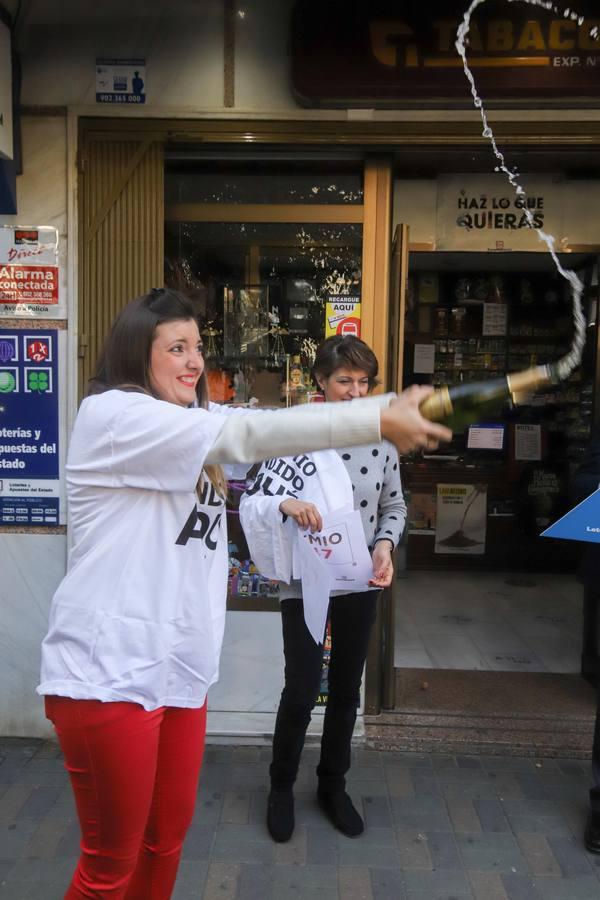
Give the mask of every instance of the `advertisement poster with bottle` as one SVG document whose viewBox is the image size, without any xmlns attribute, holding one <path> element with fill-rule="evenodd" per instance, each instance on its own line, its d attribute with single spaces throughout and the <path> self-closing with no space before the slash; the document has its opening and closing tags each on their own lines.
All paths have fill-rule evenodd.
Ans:
<svg viewBox="0 0 600 900">
<path fill-rule="evenodd" d="M 435 554 L 484 555 L 486 547 L 487 489 L 485 484 L 437 484 Z"/>
</svg>

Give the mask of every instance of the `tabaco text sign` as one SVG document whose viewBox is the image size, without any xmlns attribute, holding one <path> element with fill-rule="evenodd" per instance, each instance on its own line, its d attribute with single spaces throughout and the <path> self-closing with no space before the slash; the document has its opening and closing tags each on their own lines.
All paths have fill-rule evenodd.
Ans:
<svg viewBox="0 0 600 900">
<path fill-rule="evenodd" d="M 299 100 L 307 105 L 387 107 L 415 101 L 463 101 L 470 106 L 471 98 L 454 41 L 466 4 L 448 0 L 397 3 L 386 0 L 362 0 L 351 5 L 338 0 L 325 4 L 316 0 L 298 0 L 292 21 L 292 81 Z M 528 4 L 492 1 L 478 8 L 472 17 L 467 56 L 481 94 L 487 99 L 511 101 L 534 99 L 540 102 L 572 97 L 597 98 L 600 85 L 600 44 L 597 35 L 600 24 L 598 5 L 590 0 L 580 0 L 576 12 L 585 17 L 584 23 Z"/>
</svg>

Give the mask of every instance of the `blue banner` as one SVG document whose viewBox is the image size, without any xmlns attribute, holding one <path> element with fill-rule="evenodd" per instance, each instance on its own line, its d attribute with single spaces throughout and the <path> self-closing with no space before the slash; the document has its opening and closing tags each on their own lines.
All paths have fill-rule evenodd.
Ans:
<svg viewBox="0 0 600 900">
<path fill-rule="evenodd" d="M 39 331 L 23 329 L 0 329 L 0 522 L 5 525 L 57 525 L 59 518 L 59 444 L 58 403 L 58 332 L 55 328 Z"/>
<path fill-rule="evenodd" d="M 541 536 L 571 540 L 600 543 L 600 489 L 596 491 L 543 532 Z"/>
</svg>

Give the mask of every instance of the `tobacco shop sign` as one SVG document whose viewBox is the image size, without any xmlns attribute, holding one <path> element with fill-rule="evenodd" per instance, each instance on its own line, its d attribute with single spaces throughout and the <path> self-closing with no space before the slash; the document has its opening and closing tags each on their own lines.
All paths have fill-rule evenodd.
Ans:
<svg viewBox="0 0 600 900">
<path fill-rule="evenodd" d="M 434 106 L 449 101 L 472 104 L 459 56 L 454 45 L 458 24 L 462 21 L 467 3 L 455 0 L 429 0 L 425 3 L 382 0 L 358 0 L 350 5 L 346 0 L 297 0 L 292 21 L 292 80 L 298 100 L 308 106 L 393 107 L 418 101 Z M 597 0 L 579 0 L 574 14 L 537 5 L 492 0 L 473 11 L 467 55 L 481 95 L 488 100 L 501 100 L 509 106 L 512 100 L 532 99 L 540 103 L 575 97 L 597 98 L 600 85 L 600 20 Z"/>
</svg>

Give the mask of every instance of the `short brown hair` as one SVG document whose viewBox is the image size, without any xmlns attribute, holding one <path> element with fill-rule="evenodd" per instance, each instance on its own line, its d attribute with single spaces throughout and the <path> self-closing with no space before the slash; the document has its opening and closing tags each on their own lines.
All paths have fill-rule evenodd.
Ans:
<svg viewBox="0 0 600 900">
<path fill-rule="evenodd" d="M 328 378 L 336 371 L 343 367 L 356 370 L 361 370 L 368 374 L 370 391 L 379 383 L 378 377 L 378 362 L 376 356 L 368 345 L 359 338 L 352 335 L 334 335 L 324 340 L 317 349 L 311 374 L 316 382 L 318 377 Z"/>
</svg>

